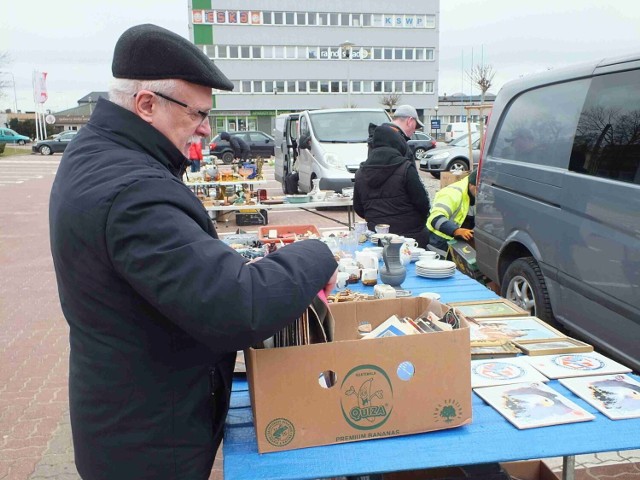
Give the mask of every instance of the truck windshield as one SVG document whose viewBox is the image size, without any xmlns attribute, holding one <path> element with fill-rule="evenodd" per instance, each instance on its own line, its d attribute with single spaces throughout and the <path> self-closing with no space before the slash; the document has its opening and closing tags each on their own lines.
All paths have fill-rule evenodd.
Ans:
<svg viewBox="0 0 640 480">
<path fill-rule="evenodd" d="M 318 141 L 323 142 L 346 143 L 357 143 L 366 142 L 369 135 L 368 131 L 370 122 L 376 125 L 391 121 L 385 111 L 381 110 L 362 111 L 348 110 L 337 112 L 310 112 L 309 116 L 313 130 Z"/>
</svg>

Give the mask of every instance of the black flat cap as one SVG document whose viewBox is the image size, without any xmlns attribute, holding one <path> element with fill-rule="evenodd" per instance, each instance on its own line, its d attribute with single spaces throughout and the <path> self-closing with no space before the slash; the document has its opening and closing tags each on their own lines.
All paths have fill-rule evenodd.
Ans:
<svg viewBox="0 0 640 480">
<path fill-rule="evenodd" d="M 233 90 L 233 84 L 214 64 L 206 55 L 193 44 L 179 35 L 161 27 L 151 24 L 144 24 L 132 27 L 125 31 L 118 40 L 115 47 L 112 65 L 112 74 L 116 78 L 144 80 L 179 79 L 192 83 L 222 90 Z"/>
</svg>

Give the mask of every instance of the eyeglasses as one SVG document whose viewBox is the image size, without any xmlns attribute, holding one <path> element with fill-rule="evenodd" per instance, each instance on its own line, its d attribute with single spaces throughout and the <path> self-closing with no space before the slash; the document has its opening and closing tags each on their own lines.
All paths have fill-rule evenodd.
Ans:
<svg viewBox="0 0 640 480">
<path fill-rule="evenodd" d="M 166 100 L 176 104 L 185 108 L 190 111 L 189 113 L 193 115 L 197 115 L 201 118 L 200 123 L 201 125 L 209 116 L 210 110 L 202 111 L 189 106 L 189 105 L 173 98 L 160 92 L 153 91 L 154 94 Z M 134 96 L 135 97 L 137 96 L 137 92 Z"/>
</svg>

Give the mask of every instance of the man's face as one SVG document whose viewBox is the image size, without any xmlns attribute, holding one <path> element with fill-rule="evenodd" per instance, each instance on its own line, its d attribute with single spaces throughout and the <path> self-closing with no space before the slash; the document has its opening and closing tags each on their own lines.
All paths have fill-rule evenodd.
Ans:
<svg viewBox="0 0 640 480">
<path fill-rule="evenodd" d="M 411 137 L 414 133 L 417 128 L 417 123 L 415 119 L 411 117 L 394 117 L 394 123 L 398 125 L 403 131 L 407 137 Z"/>
<path fill-rule="evenodd" d="M 151 124 L 164 135 L 187 157 L 190 141 L 192 136 L 208 137 L 211 133 L 208 117 L 203 120 L 203 116 L 197 112 L 208 112 L 212 107 L 212 101 L 211 88 L 182 81 L 178 81 L 178 87 L 168 96 L 189 106 L 184 107 L 173 102 L 156 97 L 153 116 Z M 159 92 L 165 94 L 167 92 Z"/>
</svg>

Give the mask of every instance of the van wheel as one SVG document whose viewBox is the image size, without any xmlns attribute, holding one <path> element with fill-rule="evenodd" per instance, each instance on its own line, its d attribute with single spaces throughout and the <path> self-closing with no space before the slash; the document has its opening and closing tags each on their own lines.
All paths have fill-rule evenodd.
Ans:
<svg viewBox="0 0 640 480">
<path fill-rule="evenodd" d="M 539 266 L 533 257 L 525 257 L 516 260 L 510 264 L 505 273 L 501 283 L 502 286 L 501 291 L 502 296 L 513 302 L 531 314 L 545 321 L 550 324 L 556 324 L 552 310 L 545 280 Z"/>
<path fill-rule="evenodd" d="M 454 173 L 459 173 L 464 172 L 469 170 L 469 166 L 467 162 L 463 160 L 459 159 L 457 159 L 452 161 L 448 168 L 448 171 Z"/>
<path fill-rule="evenodd" d="M 229 165 L 232 164 L 234 157 L 233 153 L 231 152 L 224 152 L 222 156 L 222 160 L 225 165 Z"/>
</svg>

